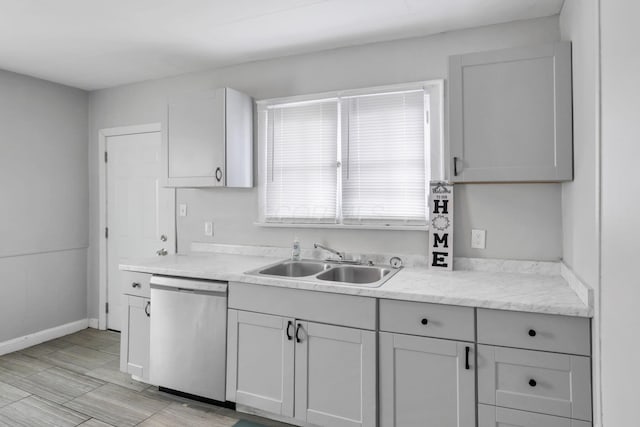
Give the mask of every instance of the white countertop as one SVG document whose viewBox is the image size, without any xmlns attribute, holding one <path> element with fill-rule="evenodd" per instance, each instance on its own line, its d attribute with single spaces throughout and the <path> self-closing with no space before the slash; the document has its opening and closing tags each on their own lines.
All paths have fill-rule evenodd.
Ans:
<svg viewBox="0 0 640 427">
<path fill-rule="evenodd" d="M 216 253 L 204 253 L 185 255 L 172 255 L 155 258 L 123 261 L 119 269 L 164 275 L 233 282 L 255 283 L 263 285 L 382 298 L 508 310 L 588 317 L 592 316 L 592 309 L 583 302 L 563 277 L 536 274 L 472 271 L 435 272 L 423 267 L 405 267 L 380 287 L 374 288 L 306 281 L 302 278 L 286 278 L 250 275 L 244 273 L 279 261 L 283 258 Z"/>
</svg>

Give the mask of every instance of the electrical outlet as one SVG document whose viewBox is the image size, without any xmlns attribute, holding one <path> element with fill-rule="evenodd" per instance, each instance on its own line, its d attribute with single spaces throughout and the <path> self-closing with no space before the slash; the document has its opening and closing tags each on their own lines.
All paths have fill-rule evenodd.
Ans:
<svg viewBox="0 0 640 427">
<path fill-rule="evenodd" d="M 213 235 L 213 222 L 205 222 L 204 225 L 204 235 L 208 237 L 212 237 Z"/>
<path fill-rule="evenodd" d="M 180 204 L 179 207 L 179 216 L 182 217 L 186 217 L 187 215 L 187 205 L 185 204 Z"/>
<path fill-rule="evenodd" d="M 486 230 L 474 229 L 472 230 L 471 243 L 471 247 L 475 249 L 485 249 L 486 247 Z"/>
</svg>

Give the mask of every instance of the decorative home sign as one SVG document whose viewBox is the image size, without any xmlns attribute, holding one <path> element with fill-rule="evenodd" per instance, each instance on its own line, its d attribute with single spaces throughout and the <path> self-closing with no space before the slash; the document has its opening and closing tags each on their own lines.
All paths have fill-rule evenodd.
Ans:
<svg viewBox="0 0 640 427">
<path fill-rule="evenodd" d="M 429 231 L 429 257 L 428 261 L 430 269 L 452 270 L 453 264 L 453 185 L 442 181 L 432 181 L 430 184 L 430 195 L 429 212 L 430 216 Z"/>
</svg>

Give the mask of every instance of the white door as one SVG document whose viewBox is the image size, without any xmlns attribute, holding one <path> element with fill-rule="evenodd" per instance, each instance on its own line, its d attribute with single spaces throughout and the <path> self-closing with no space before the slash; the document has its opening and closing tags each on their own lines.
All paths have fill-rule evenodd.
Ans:
<svg viewBox="0 0 640 427">
<path fill-rule="evenodd" d="M 235 310 L 229 309 L 228 313 L 227 356 L 227 400 L 283 416 L 293 417 L 294 411 L 294 373 L 293 369 L 294 359 L 294 320 L 277 316 Z"/>
<path fill-rule="evenodd" d="M 108 154 L 108 160 L 106 168 L 107 194 L 107 225 L 108 229 L 107 250 L 107 300 L 109 309 L 107 315 L 107 328 L 120 331 L 126 312 L 126 301 L 122 294 L 123 279 L 118 268 L 120 261 L 129 258 L 142 258 L 156 256 L 158 251 L 169 253 L 175 253 L 175 190 L 161 187 L 161 132 L 156 132 L 111 136 L 106 138 L 106 150 Z"/>
<path fill-rule="evenodd" d="M 367 427 L 376 425 L 376 368 L 376 332 L 309 322 L 297 321 L 295 333 L 295 419 L 314 425 L 342 427 Z"/>
<path fill-rule="evenodd" d="M 438 427 L 472 427 L 476 426 L 475 411 L 475 369 L 473 344 L 454 341 L 381 332 L 379 336 L 380 378 L 379 386 L 380 396 L 380 427 L 410 427 L 415 426 Z"/>
</svg>

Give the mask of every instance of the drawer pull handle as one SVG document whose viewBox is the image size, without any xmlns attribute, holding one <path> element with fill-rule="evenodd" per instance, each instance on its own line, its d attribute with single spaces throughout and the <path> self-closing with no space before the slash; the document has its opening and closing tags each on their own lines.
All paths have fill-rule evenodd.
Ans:
<svg viewBox="0 0 640 427">
<path fill-rule="evenodd" d="M 536 331 L 534 329 L 530 329 L 528 332 L 529 336 L 534 337 L 536 336 Z"/>
<path fill-rule="evenodd" d="M 534 387 L 538 384 L 537 383 L 534 379 L 530 379 L 529 381 L 529 385 L 532 387 Z"/>
<path fill-rule="evenodd" d="M 287 338 L 289 341 L 293 339 L 293 338 L 290 334 L 290 329 L 293 324 L 292 321 L 288 321 L 286 329 L 286 334 Z"/>
<path fill-rule="evenodd" d="M 141 288 L 141 284 L 138 282 L 133 282 L 131 286 L 134 288 Z"/>
<path fill-rule="evenodd" d="M 427 325 L 428 323 L 428 319 L 426 318 L 422 318 L 421 320 L 421 324 L 423 325 Z"/>
<path fill-rule="evenodd" d="M 470 347 L 468 346 L 466 346 L 465 349 L 466 354 L 465 361 L 465 369 L 468 370 L 470 369 L 469 356 L 470 351 Z"/>
</svg>

